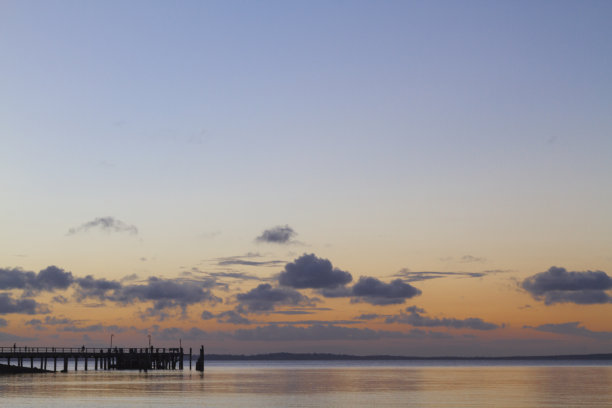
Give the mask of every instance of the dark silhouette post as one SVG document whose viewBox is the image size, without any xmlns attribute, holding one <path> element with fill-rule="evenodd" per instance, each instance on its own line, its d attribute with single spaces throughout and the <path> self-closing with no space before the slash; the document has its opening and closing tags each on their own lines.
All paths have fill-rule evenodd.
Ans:
<svg viewBox="0 0 612 408">
<path fill-rule="evenodd" d="M 200 354 L 198 359 L 196 363 L 196 370 L 199 371 L 204 371 L 204 346 L 201 346 L 200 350 Z"/>
</svg>

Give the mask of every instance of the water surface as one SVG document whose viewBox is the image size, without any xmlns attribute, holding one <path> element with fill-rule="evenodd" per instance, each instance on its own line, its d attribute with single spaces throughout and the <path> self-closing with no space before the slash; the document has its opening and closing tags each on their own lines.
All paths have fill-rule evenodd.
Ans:
<svg viewBox="0 0 612 408">
<path fill-rule="evenodd" d="M 85 371 L 49 374 L 29 374 L 0 376 L 0 391 L 2 406 L 13 407 L 171 407 L 264 407 L 268 408 L 293 407 L 555 407 L 563 406 L 598 407 L 612 406 L 612 367 L 609 361 L 566 362 L 502 361 L 409 361 L 301 362 L 208 362 L 204 374 L 194 371 L 151 371 L 147 373 L 135 371 Z"/>
</svg>

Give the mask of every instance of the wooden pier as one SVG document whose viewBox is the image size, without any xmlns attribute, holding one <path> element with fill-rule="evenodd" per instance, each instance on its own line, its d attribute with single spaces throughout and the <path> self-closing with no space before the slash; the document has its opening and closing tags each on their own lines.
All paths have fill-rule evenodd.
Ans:
<svg viewBox="0 0 612 408">
<path fill-rule="evenodd" d="M 95 348 L 31 347 L 14 347 L 0 347 L 0 364 L 5 362 L 9 366 L 42 370 L 50 372 L 67 372 L 69 368 L 69 361 L 73 362 L 73 369 L 77 372 L 81 366 L 84 371 L 89 369 L 100 370 L 168 370 L 183 369 L 185 356 L 182 348 L 156 348 L 152 347 L 146 348 Z M 189 369 L 192 369 L 192 353 L 189 349 Z M 202 346 L 200 358 L 203 362 L 203 348 Z M 203 365 L 195 368 L 203 372 Z M 36 362 L 39 367 L 34 367 Z"/>
</svg>

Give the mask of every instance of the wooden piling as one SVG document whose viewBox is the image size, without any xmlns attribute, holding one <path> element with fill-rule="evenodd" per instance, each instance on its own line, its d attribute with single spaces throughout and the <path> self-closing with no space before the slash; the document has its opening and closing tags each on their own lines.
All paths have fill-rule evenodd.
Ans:
<svg viewBox="0 0 612 408">
<path fill-rule="evenodd" d="M 198 359 L 196 363 L 196 370 L 199 371 L 204 371 L 204 346 L 201 346 L 200 350 L 200 354 Z"/>
</svg>

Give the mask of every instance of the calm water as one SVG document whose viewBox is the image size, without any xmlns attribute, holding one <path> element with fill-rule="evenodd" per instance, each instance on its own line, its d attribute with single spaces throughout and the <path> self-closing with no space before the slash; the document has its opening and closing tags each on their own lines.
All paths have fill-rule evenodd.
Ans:
<svg viewBox="0 0 612 408">
<path fill-rule="evenodd" d="M 189 370 L 141 373 L 135 372 L 103 372 L 85 371 L 39 375 L 0 375 L 0 406 L 13 407 L 182 407 L 263 407 L 267 408 L 288 407 L 551 407 L 612 407 L 612 365 L 608 362 L 457 362 L 447 361 L 425 362 L 208 362 L 204 374 Z"/>
</svg>

